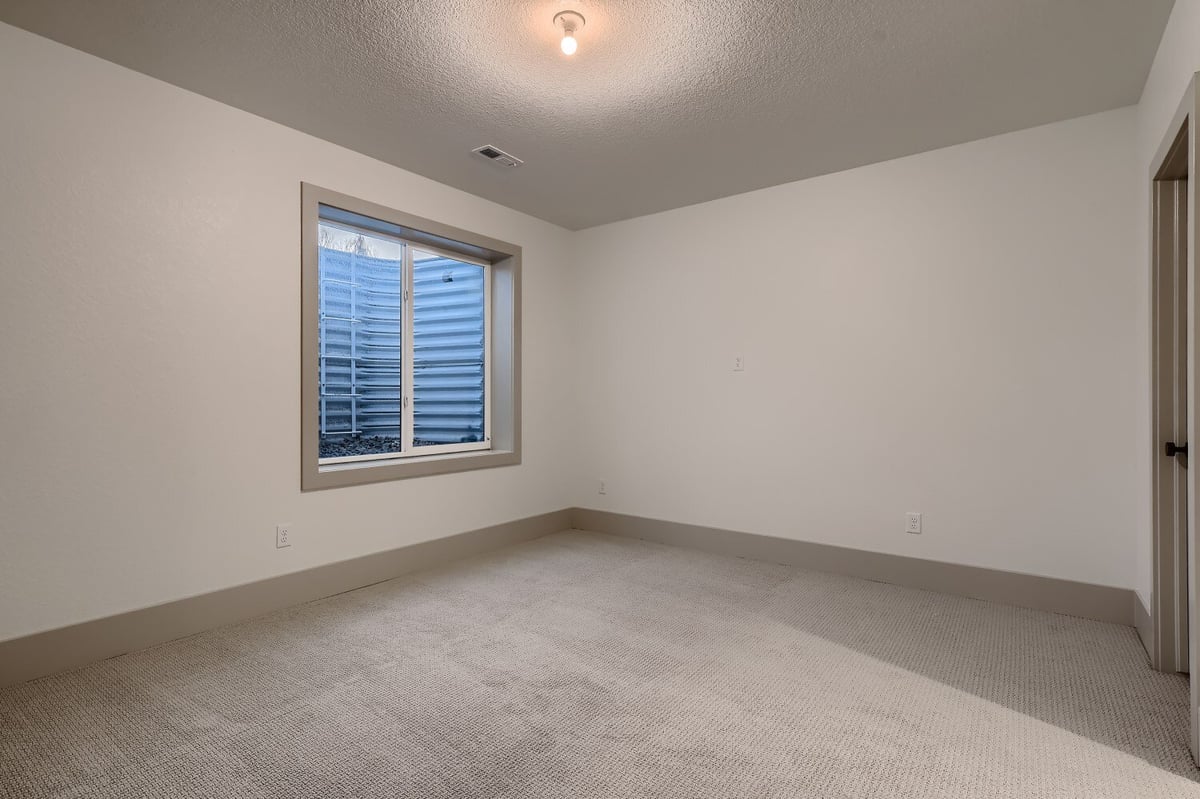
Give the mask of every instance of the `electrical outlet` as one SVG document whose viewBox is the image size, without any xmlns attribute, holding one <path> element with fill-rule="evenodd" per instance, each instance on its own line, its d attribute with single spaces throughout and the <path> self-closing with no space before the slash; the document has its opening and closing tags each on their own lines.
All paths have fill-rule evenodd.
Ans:
<svg viewBox="0 0 1200 799">
<path fill-rule="evenodd" d="M 905 532 L 911 534 L 922 534 L 922 513 L 909 512 L 906 517 L 906 525 Z"/>
<path fill-rule="evenodd" d="M 733 361 L 733 371 L 737 372 L 741 372 L 745 370 L 745 363 L 743 355 L 735 355 Z"/>
<path fill-rule="evenodd" d="M 291 532 L 291 524 L 282 524 L 277 526 L 276 531 L 276 547 L 280 548 L 291 547 L 291 542 L 290 538 Z"/>
<path fill-rule="evenodd" d="M 599 483 L 599 488 L 598 493 L 601 495 L 607 495 L 607 490 L 606 481 L 602 480 Z"/>
</svg>

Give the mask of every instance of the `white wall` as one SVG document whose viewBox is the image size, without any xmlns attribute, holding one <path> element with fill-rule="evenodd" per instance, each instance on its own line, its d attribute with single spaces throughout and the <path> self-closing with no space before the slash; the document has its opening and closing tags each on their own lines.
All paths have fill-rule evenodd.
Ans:
<svg viewBox="0 0 1200 799">
<path fill-rule="evenodd" d="M 0 364 L 0 640 L 576 504 L 636 514 L 1123 586 L 1149 584 L 1148 323 L 1144 167 L 1200 53 L 1200 0 L 1180 0 L 1141 106 L 1030 130 L 574 234 L 15 29 L 0 24 Z M 520 244 L 524 249 L 524 465 L 516 467 L 300 495 L 299 485 L 299 181 L 308 181 Z M 273 527 L 292 521 L 296 546 L 274 550 Z M 926 514 L 922 537 L 900 532 L 908 510 Z M 735 353 L 746 356 L 746 372 L 730 371 Z"/>
<path fill-rule="evenodd" d="M 1137 420 L 1139 441 L 1151 442 L 1150 353 L 1150 184 L 1152 162 L 1192 77 L 1200 68 L 1200 0 L 1176 0 L 1173 10 L 1137 109 L 1137 128 L 1134 183 L 1138 284 L 1134 297 L 1137 316 L 1136 330 L 1142 367 L 1139 381 L 1143 389 L 1139 394 Z M 1149 606 L 1152 581 L 1151 565 L 1152 551 L 1151 459 L 1154 449 L 1146 445 L 1139 447 L 1137 465 L 1138 477 L 1135 586 L 1144 602 Z"/>
<path fill-rule="evenodd" d="M 1138 395 L 1144 376 L 1133 301 L 1139 286 L 1131 193 L 1135 111 L 1122 109 L 585 231 L 579 235 L 579 471 L 573 504 L 658 518 L 1127 587 L 1133 585 Z M 924 512 L 924 535 L 903 533 L 905 511 Z M 746 356 L 745 373 L 730 371 L 737 353 Z M 599 479 L 608 480 L 608 495 L 598 496 Z"/>
<path fill-rule="evenodd" d="M 568 493 L 561 442 L 568 433 L 569 387 L 561 377 L 571 356 L 563 297 L 570 293 L 567 231 L 23 32 L 0 24 L 0 361 L 0 640 L 563 507 Z M 304 180 L 524 246 L 524 464 L 520 466 L 302 495 L 299 491 L 299 184 Z M 294 522 L 294 547 L 274 549 L 274 524 Z"/>
</svg>

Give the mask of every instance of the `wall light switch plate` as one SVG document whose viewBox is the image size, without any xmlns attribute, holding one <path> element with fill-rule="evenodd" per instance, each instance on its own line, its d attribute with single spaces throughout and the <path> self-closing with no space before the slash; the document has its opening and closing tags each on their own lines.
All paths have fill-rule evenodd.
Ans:
<svg viewBox="0 0 1200 799">
<path fill-rule="evenodd" d="M 602 480 L 599 483 L 599 488 L 598 493 L 602 495 L 607 495 L 607 488 L 606 481 Z"/>
<path fill-rule="evenodd" d="M 290 538 L 291 534 L 291 524 L 283 524 L 276 527 L 276 547 L 280 548 L 291 547 L 291 542 Z"/>
<path fill-rule="evenodd" d="M 738 372 L 745 371 L 745 363 L 743 355 L 735 355 L 733 361 L 733 371 Z"/>
<path fill-rule="evenodd" d="M 922 513 L 908 513 L 906 517 L 906 532 L 910 534 L 922 534 Z"/>
</svg>

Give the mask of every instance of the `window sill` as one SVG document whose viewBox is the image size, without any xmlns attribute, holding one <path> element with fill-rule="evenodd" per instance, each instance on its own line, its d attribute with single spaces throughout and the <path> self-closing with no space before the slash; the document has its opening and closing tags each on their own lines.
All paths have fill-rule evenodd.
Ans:
<svg viewBox="0 0 1200 799">
<path fill-rule="evenodd" d="M 302 491 L 318 490 L 481 469 L 520 464 L 520 455 L 513 450 L 488 450 L 409 457 L 383 460 L 352 462 L 320 466 L 315 469 L 305 469 L 302 478 Z"/>
</svg>

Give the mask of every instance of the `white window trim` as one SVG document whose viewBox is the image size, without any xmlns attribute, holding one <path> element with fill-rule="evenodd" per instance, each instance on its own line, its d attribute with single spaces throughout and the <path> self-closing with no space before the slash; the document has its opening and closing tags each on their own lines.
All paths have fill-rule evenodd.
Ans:
<svg viewBox="0 0 1200 799">
<path fill-rule="evenodd" d="M 318 217 L 321 223 L 348 232 L 390 239 L 402 244 L 401 277 L 404 286 L 400 309 L 403 316 L 401 366 L 401 433 L 402 451 L 397 452 L 318 458 L 319 466 L 386 460 L 402 460 L 416 457 L 491 450 L 491 367 L 492 363 L 491 340 L 491 265 L 488 261 L 436 247 L 417 243 L 406 238 L 368 230 L 343 223 Z M 415 429 L 413 398 L 415 362 L 414 351 L 415 309 L 414 297 L 415 275 L 414 264 L 417 251 L 480 267 L 483 271 L 484 299 L 484 432 L 482 441 L 420 446 L 414 445 Z"/>
<path fill-rule="evenodd" d="M 491 339 L 491 266 L 489 262 L 437 248 L 405 241 L 405 301 L 404 306 L 406 335 L 404 341 L 402 386 L 405 393 L 403 404 L 405 429 L 402 440 L 412 447 L 401 457 L 408 457 L 478 451 L 491 449 L 491 368 L 492 362 Z M 415 328 L 414 319 L 414 254 L 416 250 L 433 254 L 481 267 L 484 275 L 484 440 L 480 442 L 469 442 L 418 447 L 412 445 L 414 438 L 414 418 L 412 404 L 412 393 L 414 385 L 414 340 L 412 332 Z"/>
</svg>

